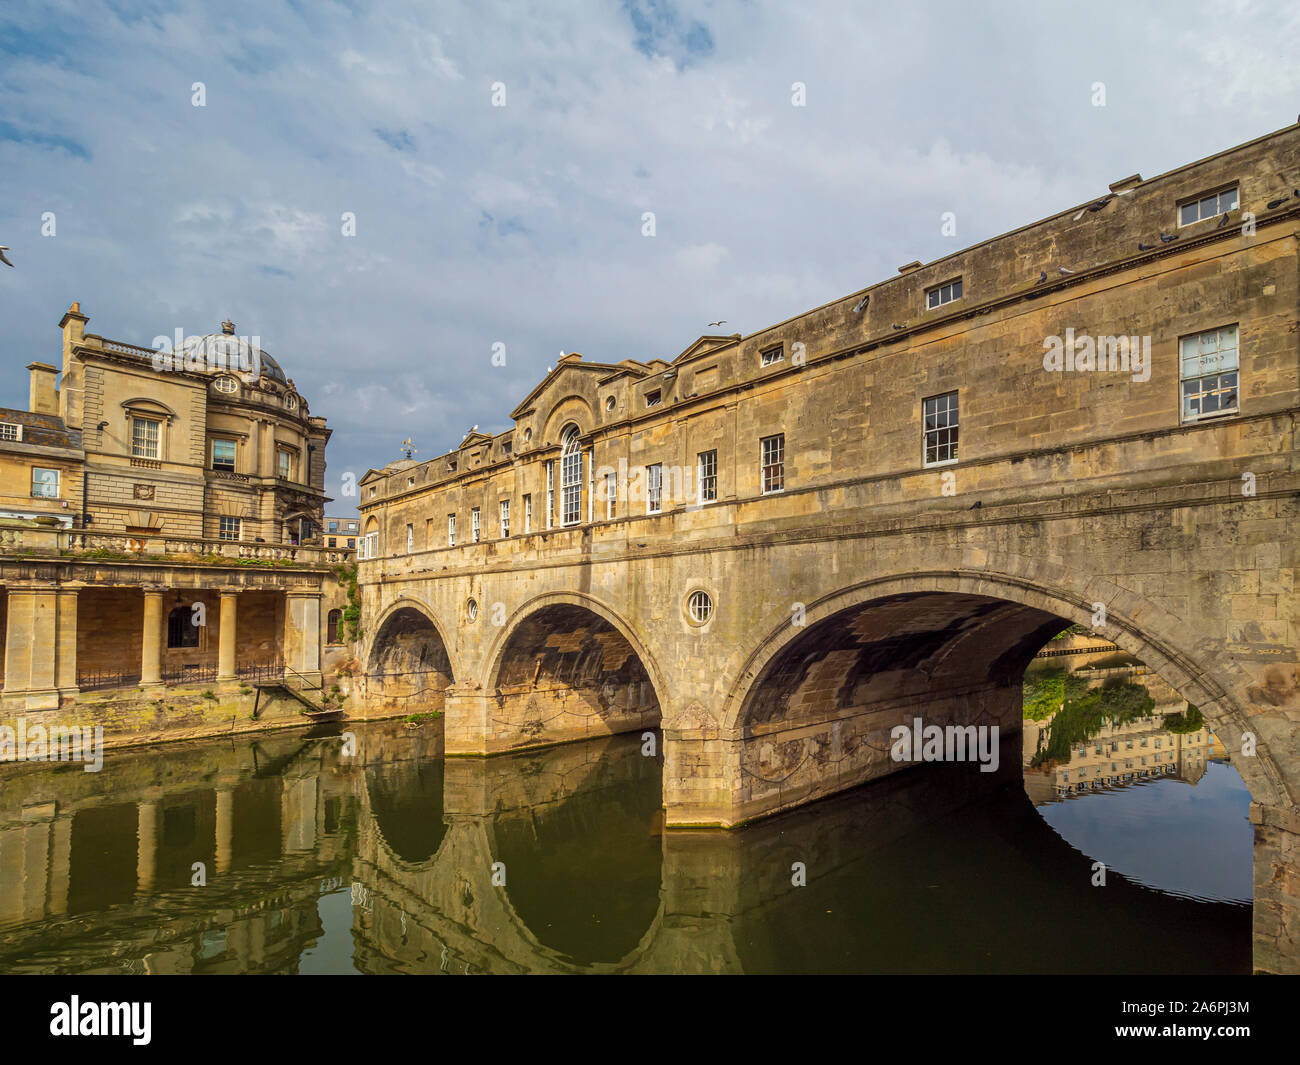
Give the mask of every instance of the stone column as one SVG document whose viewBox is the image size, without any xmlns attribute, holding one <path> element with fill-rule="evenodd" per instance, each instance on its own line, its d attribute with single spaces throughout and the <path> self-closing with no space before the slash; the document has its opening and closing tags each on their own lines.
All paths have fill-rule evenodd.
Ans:
<svg viewBox="0 0 1300 1065">
<path fill-rule="evenodd" d="M 57 815 L 53 823 L 50 850 L 50 870 L 48 890 L 48 907 L 51 915 L 61 915 L 67 912 L 71 865 L 71 836 L 73 815 L 66 813 Z"/>
<path fill-rule="evenodd" d="M 238 590 L 222 589 L 220 593 L 219 626 L 218 681 L 235 680 L 237 672 L 236 652 L 237 642 L 237 610 Z"/>
<path fill-rule="evenodd" d="M 57 615 L 56 684 L 60 697 L 78 695 L 77 664 L 78 595 L 80 586 L 65 586 L 60 587 L 57 593 Z"/>
<path fill-rule="evenodd" d="M 290 679 L 298 684 L 317 685 L 322 683 L 320 646 L 321 638 L 320 607 L 322 594 L 318 591 L 286 591 L 284 646 L 285 665 Z"/>
<path fill-rule="evenodd" d="M 161 684 L 161 651 L 164 591 L 145 589 L 144 594 L 144 606 L 142 640 L 141 677 L 141 685 Z"/>
<path fill-rule="evenodd" d="M 231 867 L 233 855 L 234 819 L 234 785 L 219 784 L 216 790 L 215 867 L 218 873 L 227 872 Z"/>
<path fill-rule="evenodd" d="M 157 863 L 157 854 L 161 824 L 159 799 L 142 799 L 138 806 L 137 893 L 143 895 L 151 894 L 155 883 Z"/>
<path fill-rule="evenodd" d="M 28 584 L 12 584 L 8 586 L 5 662 L 5 703 L 27 709 L 57 709 L 60 695 L 56 683 L 56 658 L 58 643 L 58 591 L 50 584 L 32 582 Z"/>
<path fill-rule="evenodd" d="M 1300 810 L 1252 802 L 1249 815 L 1254 829 L 1253 969 L 1256 974 L 1300 974 Z"/>
</svg>

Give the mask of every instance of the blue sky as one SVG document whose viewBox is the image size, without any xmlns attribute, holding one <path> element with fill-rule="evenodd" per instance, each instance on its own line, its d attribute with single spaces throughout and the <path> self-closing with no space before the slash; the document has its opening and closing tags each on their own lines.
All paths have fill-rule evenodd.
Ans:
<svg viewBox="0 0 1300 1065">
<path fill-rule="evenodd" d="M 0 268 L 1 405 L 26 406 L 26 362 L 59 359 L 58 318 L 77 299 L 96 333 L 148 346 L 156 335 L 213 332 L 228 315 L 242 334 L 256 334 L 336 432 L 328 453 L 330 494 L 339 497 L 339 476 L 391 461 L 409 434 L 425 459 L 454 446 L 473 423 L 494 432 L 563 350 L 601 361 L 676 356 L 716 319 L 745 334 L 889 276 L 905 261 L 929 260 L 1105 192 L 1107 183 L 1139 170 L 1146 177 L 1292 123 L 1300 112 L 1300 14 L 1294 6 L 1187 2 L 1178 6 L 1101 3 L 1073 9 L 1044 4 L 671 3 L 659 0 L 561 4 L 297 2 L 9 3 L 0 8 L 0 236 L 17 268 Z M 655 212 L 656 236 L 642 237 L 643 212 Z M 55 212 L 56 236 L 41 236 L 43 213 Z M 356 236 L 341 235 L 343 212 L 356 214 Z M 792 106 L 793 83 L 806 85 L 806 107 Z M 957 214 L 956 236 L 940 232 L 946 211 Z M 207 106 L 192 106 L 193 83 L 203 82 Z M 491 364 L 495 343 L 506 344 L 507 366 Z M 505 85 L 505 107 L 492 106 L 493 84 Z M 1096 82 L 1105 84 L 1105 106 L 1094 106 Z"/>
</svg>

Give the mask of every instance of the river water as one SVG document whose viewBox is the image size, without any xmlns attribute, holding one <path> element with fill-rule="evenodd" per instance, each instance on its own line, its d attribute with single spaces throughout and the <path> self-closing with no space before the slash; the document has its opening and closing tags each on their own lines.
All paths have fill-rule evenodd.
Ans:
<svg viewBox="0 0 1300 1065">
<path fill-rule="evenodd" d="M 1062 757 L 1045 759 L 1046 735 L 1037 725 L 1005 743 L 999 773 L 981 774 L 973 765 L 929 764 L 737 832 L 662 831 L 661 760 L 632 735 L 491 759 L 443 759 L 439 724 L 376 723 L 351 727 L 349 737 L 292 732 L 108 753 L 98 774 L 74 765 L 0 765 L 0 973 L 203 973 L 840 972 L 1245 973 L 1251 971 L 1251 834 L 1246 787 L 1208 731 L 1174 736 L 1156 715 L 1104 730 Z"/>
</svg>

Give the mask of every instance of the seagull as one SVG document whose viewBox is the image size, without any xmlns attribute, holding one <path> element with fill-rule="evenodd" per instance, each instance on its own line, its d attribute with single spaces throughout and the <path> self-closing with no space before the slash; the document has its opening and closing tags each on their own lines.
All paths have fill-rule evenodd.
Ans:
<svg viewBox="0 0 1300 1065">
<path fill-rule="evenodd" d="M 726 324 L 726 320 L 721 320 L 708 323 L 708 326 L 712 327 L 715 326 L 719 326 L 723 324 Z"/>
<path fill-rule="evenodd" d="M 1035 285 L 1043 283 L 1047 281 L 1048 277 L 1047 273 L 1044 269 L 1040 274 L 1039 278 L 1034 283 Z"/>
<path fill-rule="evenodd" d="M 1167 235 L 1161 231 L 1160 236 L 1161 243 L 1169 243 L 1180 239 L 1179 235 Z"/>
<path fill-rule="evenodd" d="M 1058 267 L 1058 273 L 1068 276 L 1073 275 L 1077 272 L 1067 268 L 1063 267 Z"/>
<path fill-rule="evenodd" d="M 9 249 L 9 246 L 0 246 L 0 261 L 12 268 L 14 266 L 3 253 Z"/>
</svg>

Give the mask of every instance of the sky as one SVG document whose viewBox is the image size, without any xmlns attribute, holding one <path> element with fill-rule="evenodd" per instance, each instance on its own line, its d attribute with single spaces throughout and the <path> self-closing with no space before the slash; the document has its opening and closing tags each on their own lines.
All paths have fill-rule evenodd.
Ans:
<svg viewBox="0 0 1300 1065">
<path fill-rule="evenodd" d="M 494 433 L 564 351 L 598 362 L 675 357 L 703 333 L 752 332 L 896 274 L 901 263 L 931 260 L 1093 198 L 1134 171 L 1149 177 L 1296 122 L 1300 104 L 1300 7 L 1278 3 L 935 3 L 701 2 L 434 3 L 231 0 L 222 3 L 6 1 L 0 9 L 0 240 L 15 268 L 0 267 L 0 405 L 26 407 L 28 361 L 60 361 L 59 318 L 75 299 L 90 318 L 88 332 L 149 347 L 159 335 L 214 333 L 227 317 L 274 356 L 334 433 L 327 452 L 328 513 L 356 512 L 339 479 L 396 459 L 408 435 L 424 460 L 456 446 L 471 426 Z"/>
</svg>

